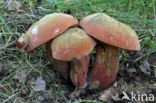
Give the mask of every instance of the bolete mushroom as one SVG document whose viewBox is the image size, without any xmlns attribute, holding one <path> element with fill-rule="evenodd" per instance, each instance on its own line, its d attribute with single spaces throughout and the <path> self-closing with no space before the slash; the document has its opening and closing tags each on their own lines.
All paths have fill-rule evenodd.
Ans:
<svg viewBox="0 0 156 103">
<path fill-rule="evenodd" d="M 96 13 L 86 17 L 81 20 L 79 25 L 90 35 L 96 39 L 107 44 L 104 45 L 104 49 L 101 45 L 98 45 L 95 59 L 93 68 L 91 70 L 89 74 L 89 79 L 90 87 L 102 89 L 102 88 L 106 88 L 110 86 L 114 81 L 116 77 L 118 71 L 119 65 L 118 52 L 117 47 L 120 48 L 130 50 L 138 50 L 140 49 L 140 45 L 136 33 L 132 28 L 125 24 L 120 22 L 109 16 L 104 13 Z"/>
<path fill-rule="evenodd" d="M 65 61 L 70 61 L 71 68 L 70 73 L 70 77 L 74 85 L 77 87 L 83 88 L 87 86 L 86 78 L 87 78 L 88 67 L 90 58 L 89 54 L 93 49 L 95 47 L 96 43 L 93 39 L 84 32 L 84 30 L 77 27 L 73 28 L 68 29 L 66 32 L 65 32 L 59 36 L 55 38 L 52 42 L 51 46 L 52 50 L 52 55 L 55 59 Z"/>
<path fill-rule="evenodd" d="M 20 50 L 21 48 L 27 52 L 33 51 L 36 48 L 46 43 L 47 43 L 46 45 L 47 53 L 48 57 L 51 62 L 53 66 L 57 71 L 61 73 L 64 78 L 67 78 L 67 73 L 68 63 L 64 61 L 59 61 L 55 59 L 51 56 L 51 52 L 50 45 L 51 40 L 62 33 L 67 29 L 74 26 L 78 25 L 78 21 L 73 16 L 61 13 L 55 13 L 47 15 L 42 18 L 37 22 L 32 25 L 25 34 L 24 34 L 17 40 L 16 44 Z"/>
<path fill-rule="evenodd" d="M 17 46 L 21 49 L 23 49 L 29 52 L 40 46 L 45 43 L 46 43 L 47 54 L 49 59 L 54 67 L 62 74 L 64 78 L 67 78 L 68 72 L 68 63 L 70 63 L 70 77 L 73 83 L 77 87 L 84 88 L 88 85 L 86 80 L 87 78 L 88 67 L 90 59 L 89 53 L 92 51 L 96 44 L 95 39 L 97 40 L 98 44 L 96 48 L 96 54 L 93 67 L 89 73 L 89 77 L 88 78 L 90 86 L 91 87 L 100 89 L 109 87 L 114 81 L 116 77 L 119 67 L 118 48 L 129 50 L 139 50 L 140 46 L 136 32 L 132 28 L 127 25 L 122 23 L 107 15 L 103 13 L 96 13 L 88 16 L 81 20 L 79 24 L 83 29 L 77 27 L 73 28 L 70 28 L 78 25 L 78 21 L 72 16 L 60 13 L 54 13 L 48 15 L 44 17 L 36 23 L 31 26 L 27 32 L 20 37 L 17 41 Z M 85 34 L 88 33 L 89 35 Z M 92 36 L 93 38 L 89 37 Z"/>
<path fill-rule="evenodd" d="M 29 52 L 45 43 L 57 36 L 64 32 L 64 31 L 70 27 L 78 25 L 78 21 L 73 16 L 61 13 L 55 13 L 47 15 L 42 18 L 37 22 L 32 25 L 25 34 L 22 35 L 17 41 L 17 43 L 16 43 L 19 48 L 20 49 L 24 49 L 28 52 Z"/>
</svg>

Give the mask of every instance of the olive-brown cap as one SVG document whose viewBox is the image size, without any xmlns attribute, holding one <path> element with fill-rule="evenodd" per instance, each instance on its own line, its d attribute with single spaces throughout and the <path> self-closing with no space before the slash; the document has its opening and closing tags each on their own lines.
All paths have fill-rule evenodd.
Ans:
<svg viewBox="0 0 156 103">
<path fill-rule="evenodd" d="M 109 16 L 104 13 L 96 13 L 91 15 L 90 15 L 86 17 L 81 20 L 79 25 L 90 35 L 99 40 L 103 42 L 120 48 L 130 50 L 139 50 L 140 48 L 140 44 L 138 40 L 138 37 L 136 33 L 132 28 L 125 24 L 120 22 Z"/>
<path fill-rule="evenodd" d="M 52 50 L 52 54 L 55 59 L 66 61 L 70 61 L 74 59 L 79 59 L 84 56 L 88 55 L 93 49 L 95 47 L 96 43 L 90 36 L 86 34 L 84 30 L 77 27 L 73 28 L 68 29 L 66 32 L 65 32 L 59 36 L 55 38 L 52 42 L 51 46 Z"/>
<path fill-rule="evenodd" d="M 36 48 L 52 39 L 58 35 L 62 33 L 67 29 L 72 26 L 78 25 L 78 20 L 73 17 L 73 16 L 61 13 L 52 13 L 54 14 L 50 14 L 45 16 L 39 20 L 39 21 L 32 25 L 24 35 L 25 36 L 23 36 L 17 40 L 17 46 L 19 45 L 20 48 L 22 48 L 22 45 L 26 45 L 26 48 L 24 48 L 27 52 L 31 51 Z M 26 40 L 22 37 L 27 37 L 28 39 Z"/>
</svg>

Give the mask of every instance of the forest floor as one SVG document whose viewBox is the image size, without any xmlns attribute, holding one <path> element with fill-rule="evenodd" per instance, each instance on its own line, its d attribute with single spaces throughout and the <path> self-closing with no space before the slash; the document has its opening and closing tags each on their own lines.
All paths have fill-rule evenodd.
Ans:
<svg viewBox="0 0 156 103">
<path fill-rule="evenodd" d="M 39 3 L 40 0 L 0 0 L 0 103 L 136 103 L 138 100 L 138 103 L 156 103 L 156 0 L 44 0 Z M 84 89 L 82 93 L 78 97 L 70 98 L 69 95 L 73 92 L 75 88 L 72 83 L 68 80 L 64 80 L 56 70 L 54 70 L 51 64 L 47 58 L 45 47 L 44 45 L 38 48 L 29 54 L 24 51 L 20 51 L 15 44 L 16 40 L 24 33 L 27 31 L 30 26 L 41 18 L 45 15 L 55 12 L 58 12 L 70 14 L 77 18 L 79 20 L 88 15 L 93 13 L 102 12 L 107 14 L 122 22 L 131 26 L 136 32 L 139 38 L 141 46 L 141 50 L 135 51 L 119 50 L 120 55 L 119 57 L 120 61 L 120 65 L 118 74 L 115 82 L 110 88 L 103 90 L 89 90 L 89 88 Z M 122 99 L 125 92 L 131 100 Z M 132 95 L 137 98 L 132 98 Z"/>
</svg>

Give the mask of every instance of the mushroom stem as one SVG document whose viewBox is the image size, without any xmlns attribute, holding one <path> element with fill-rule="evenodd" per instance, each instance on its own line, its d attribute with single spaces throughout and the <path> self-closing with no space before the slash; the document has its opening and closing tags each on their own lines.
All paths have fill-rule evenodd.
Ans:
<svg viewBox="0 0 156 103">
<path fill-rule="evenodd" d="M 87 85 L 86 79 L 87 77 L 88 67 L 90 59 L 90 55 L 83 57 L 80 59 L 74 60 L 70 62 L 71 66 L 70 75 L 70 77 L 73 83 L 76 87 L 85 88 Z"/>
<path fill-rule="evenodd" d="M 118 53 L 118 49 L 115 47 L 109 45 L 105 45 L 105 48 L 99 47 L 101 46 L 97 47 L 96 55 L 93 68 L 91 70 L 89 74 L 89 84 L 90 84 L 89 88 L 92 89 L 103 89 L 107 88 L 114 82 L 118 71 L 119 65 Z"/>
<path fill-rule="evenodd" d="M 64 79 L 68 79 L 69 73 L 68 66 L 68 62 L 66 61 L 57 60 L 52 57 L 52 53 L 50 45 L 51 45 L 51 41 L 50 41 L 46 43 L 46 50 L 48 58 L 52 65 L 54 69 L 58 71 L 63 77 Z"/>
</svg>

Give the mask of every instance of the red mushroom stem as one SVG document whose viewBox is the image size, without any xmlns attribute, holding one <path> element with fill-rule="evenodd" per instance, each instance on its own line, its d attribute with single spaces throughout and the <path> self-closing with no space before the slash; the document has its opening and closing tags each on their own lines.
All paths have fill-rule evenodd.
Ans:
<svg viewBox="0 0 156 103">
<path fill-rule="evenodd" d="M 83 57 L 80 59 L 71 61 L 70 65 L 71 63 L 70 77 L 74 85 L 78 86 L 76 87 L 85 88 L 87 85 L 86 79 L 87 77 L 88 67 L 90 59 L 90 55 L 86 55 L 88 56 Z"/>
<path fill-rule="evenodd" d="M 46 43 L 46 50 L 48 58 L 52 65 L 54 69 L 58 71 L 64 78 L 65 79 L 67 79 L 69 75 L 68 62 L 66 61 L 57 60 L 52 57 L 52 51 L 50 45 L 51 45 L 51 41 L 50 41 Z"/>
<path fill-rule="evenodd" d="M 103 89 L 107 88 L 114 82 L 118 71 L 119 65 L 118 53 L 118 49 L 115 47 L 109 45 L 105 45 L 105 48 L 99 47 L 101 46 L 97 47 L 96 55 L 93 68 L 91 70 L 89 74 L 89 77 L 90 89 Z"/>
</svg>

